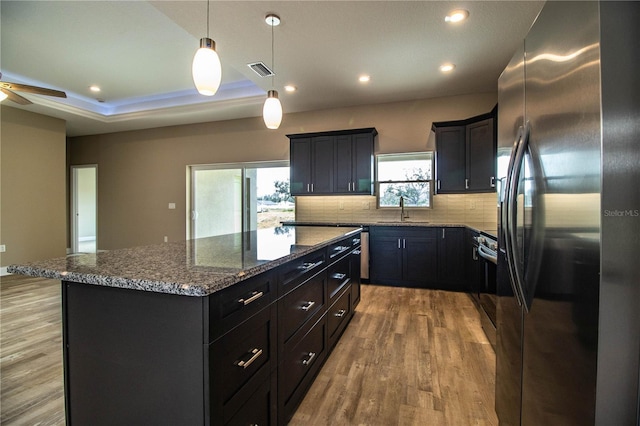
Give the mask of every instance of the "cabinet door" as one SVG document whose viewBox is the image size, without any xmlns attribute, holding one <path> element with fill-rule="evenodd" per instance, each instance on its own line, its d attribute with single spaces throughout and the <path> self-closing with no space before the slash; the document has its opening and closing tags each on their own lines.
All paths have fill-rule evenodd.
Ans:
<svg viewBox="0 0 640 426">
<path fill-rule="evenodd" d="M 403 239 L 403 267 L 405 280 L 417 284 L 422 285 L 431 282 L 437 281 L 437 242 L 436 238 L 422 237 L 408 237 Z"/>
<path fill-rule="evenodd" d="M 376 283 L 385 284 L 402 280 L 403 272 L 401 241 L 400 236 L 387 235 L 379 236 L 371 231 L 370 242 L 370 279 L 372 283 Z"/>
<path fill-rule="evenodd" d="M 465 126 L 452 126 L 450 127 L 436 128 L 436 175 L 437 182 L 436 187 L 437 193 L 460 192 L 465 191 L 466 166 L 465 141 Z"/>
<path fill-rule="evenodd" d="M 366 134 L 357 134 L 352 136 L 352 192 L 371 195 L 374 194 L 374 180 L 373 176 L 374 146 L 373 135 L 370 133 Z"/>
<path fill-rule="evenodd" d="M 464 228 L 450 227 L 439 228 L 438 243 L 438 281 L 446 285 L 445 289 L 458 290 L 463 289 L 464 285 L 465 272 L 464 263 Z"/>
<path fill-rule="evenodd" d="M 478 296 L 484 276 L 483 265 L 477 253 L 477 244 L 474 239 L 479 235 L 477 232 L 467 229 L 465 232 L 464 255 L 466 272 L 465 279 L 466 282 L 465 291 L 469 291 L 476 298 Z"/>
<path fill-rule="evenodd" d="M 311 186 L 312 184 L 312 193 L 317 194 L 321 194 L 332 193 L 333 189 L 334 165 L 334 137 L 326 136 L 312 137 L 312 153 L 311 157 L 312 165 L 311 171 L 312 175 Z"/>
<path fill-rule="evenodd" d="M 336 166 L 335 175 L 335 192 L 340 193 L 348 193 L 352 192 L 353 179 L 352 168 L 353 159 L 352 152 L 352 135 L 343 135 L 335 137 L 335 162 Z"/>
<path fill-rule="evenodd" d="M 311 176 L 311 138 L 301 138 L 299 139 L 292 139 L 290 143 L 290 189 L 291 195 L 306 195 L 310 192 Z"/>
<path fill-rule="evenodd" d="M 467 126 L 466 133 L 467 168 L 468 190 L 475 191 L 495 191 L 496 147 L 494 123 L 494 118 L 489 118 Z"/>
</svg>

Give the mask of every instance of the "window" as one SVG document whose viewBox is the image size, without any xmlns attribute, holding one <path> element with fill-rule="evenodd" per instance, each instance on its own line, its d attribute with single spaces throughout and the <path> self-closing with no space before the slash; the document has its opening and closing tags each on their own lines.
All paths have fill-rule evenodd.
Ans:
<svg viewBox="0 0 640 426">
<path fill-rule="evenodd" d="M 432 208 L 431 199 L 433 180 L 433 152 L 420 152 L 418 153 L 388 154 L 381 154 L 376 157 L 377 165 L 377 195 L 379 208 L 398 207 L 402 195 L 405 207 L 413 207 Z"/>
<path fill-rule="evenodd" d="M 283 221 L 295 220 L 295 206 L 289 192 L 289 168 L 287 162 L 260 162 L 254 163 L 220 164 L 190 166 L 191 174 L 191 220 L 188 234 L 193 239 L 198 238 L 259 229 L 277 226 Z"/>
</svg>

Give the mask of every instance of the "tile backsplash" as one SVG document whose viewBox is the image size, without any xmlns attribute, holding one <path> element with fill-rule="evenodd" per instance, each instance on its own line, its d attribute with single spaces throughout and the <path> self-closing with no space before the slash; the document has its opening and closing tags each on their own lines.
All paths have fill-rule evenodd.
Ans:
<svg viewBox="0 0 640 426">
<path fill-rule="evenodd" d="M 433 209 L 419 209 L 405 208 L 405 213 L 409 214 L 409 220 L 430 222 L 436 224 L 465 224 L 480 229 L 495 229 L 497 221 L 496 193 L 481 193 L 477 194 L 440 194 L 433 197 Z M 296 221 L 346 222 L 363 222 L 392 221 L 400 219 L 400 209 L 376 209 L 376 196 L 297 196 L 296 201 Z"/>
</svg>

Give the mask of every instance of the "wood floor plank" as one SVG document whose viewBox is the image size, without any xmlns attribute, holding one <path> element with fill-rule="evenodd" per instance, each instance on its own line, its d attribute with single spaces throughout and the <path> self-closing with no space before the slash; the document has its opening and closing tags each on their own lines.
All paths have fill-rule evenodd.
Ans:
<svg viewBox="0 0 640 426">
<path fill-rule="evenodd" d="M 481 328 L 477 311 L 467 294 L 428 290 L 367 285 L 362 288 L 362 300 L 352 320 L 292 419 L 290 425 L 388 425 L 489 426 L 498 424 L 494 409 L 495 355 Z M 0 279 L 0 408 L 2 425 L 65 425 L 63 388 L 60 281 L 9 275 Z"/>
<path fill-rule="evenodd" d="M 64 404 L 62 350 L 61 297 L 59 281 L 17 276 L 7 276 L 0 279 L 0 423 L 4 425 L 65 425 Z"/>
<path fill-rule="evenodd" d="M 355 316 L 292 419 L 291 425 L 442 425 L 462 426 L 499 424 L 494 409 L 495 355 L 481 328 L 478 311 L 469 296 L 463 293 L 367 285 L 362 287 L 362 302 L 356 310 Z"/>
</svg>

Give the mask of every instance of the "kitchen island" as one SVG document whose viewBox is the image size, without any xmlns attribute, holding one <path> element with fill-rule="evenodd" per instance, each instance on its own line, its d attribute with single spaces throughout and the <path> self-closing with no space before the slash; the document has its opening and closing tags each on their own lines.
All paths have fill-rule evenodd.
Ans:
<svg viewBox="0 0 640 426">
<path fill-rule="evenodd" d="M 289 420 L 326 358 L 350 320 L 359 297 L 360 228 L 284 227 L 58 259 L 8 267 L 10 272 L 62 280 L 65 393 L 67 424 L 178 424 L 182 425 L 223 424 L 284 424 Z"/>
</svg>

